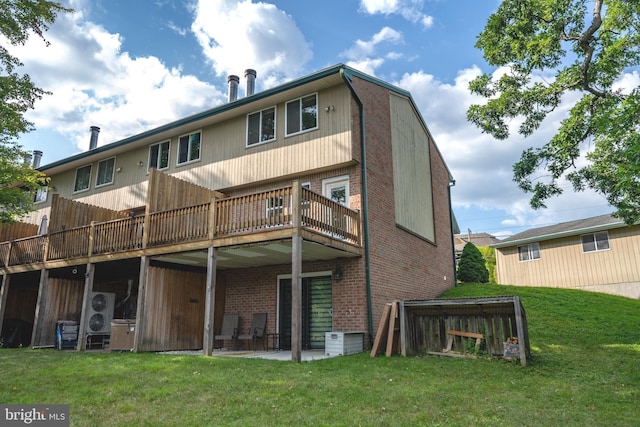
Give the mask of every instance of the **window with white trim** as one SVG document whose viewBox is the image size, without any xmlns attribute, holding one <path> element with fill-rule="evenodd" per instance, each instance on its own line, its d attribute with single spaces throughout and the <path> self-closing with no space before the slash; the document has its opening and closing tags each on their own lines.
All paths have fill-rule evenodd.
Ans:
<svg viewBox="0 0 640 427">
<path fill-rule="evenodd" d="M 583 251 L 584 253 L 598 251 L 609 250 L 610 248 L 608 233 L 607 231 L 583 235 L 581 237 Z"/>
<path fill-rule="evenodd" d="M 317 94 L 312 94 L 286 103 L 286 136 L 306 131 L 316 129 L 318 126 L 318 117 Z"/>
<path fill-rule="evenodd" d="M 201 132 L 197 132 L 185 135 L 179 137 L 178 154 L 177 164 L 180 165 L 199 160 L 200 159 L 201 143 Z"/>
<path fill-rule="evenodd" d="M 342 176 L 340 177 L 332 178 L 323 180 L 323 195 L 328 198 L 334 201 L 347 207 L 349 207 L 349 176 Z"/>
<path fill-rule="evenodd" d="M 113 183 L 115 168 L 115 157 L 98 162 L 98 166 L 96 180 L 96 187 L 98 187 L 109 184 Z"/>
<path fill-rule="evenodd" d="M 149 154 L 148 169 L 155 168 L 159 170 L 167 169 L 169 166 L 169 162 L 170 142 L 166 141 L 161 143 L 151 145 L 149 149 Z"/>
<path fill-rule="evenodd" d="M 540 259 L 540 250 L 539 243 L 535 242 L 530 244 L 518 246 L 519 261 L 529 261 L 533 260 Z"/>
<path fill-rule="evenodd" d="M 252 113 L 247 116 L 247 140 L 246 145 L 250 146 L 275 140 L 276 118 L 276 110 L 274 106 L 260 111 Z"/>
<path fill-rule="evenodd" d="M 74 192 L 79 192 L 88 190 L 90 186 L 91 174 L 92 165 L 87 165 L 76 169 L 76 174 L 74 184 Z"/>
</svg>

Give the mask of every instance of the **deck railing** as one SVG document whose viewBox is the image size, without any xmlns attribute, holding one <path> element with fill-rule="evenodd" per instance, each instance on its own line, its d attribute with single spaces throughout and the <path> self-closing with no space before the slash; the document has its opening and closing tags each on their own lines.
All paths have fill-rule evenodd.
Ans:
<svg viewBox="0 0 640 427">
<path fill-rule="evenodd" d="M 0 243 L 0 267 L 79 258 L 162 246 L 202 241 L 210 239 L 265 232 L 293 226 L 293 187 L 289 186 L 273 190 L 242 196 L 214 200 L 210 203 L 206 203 L 133 217 L 92 224 L 33 237 Z M 302 187 L 300 194 L 300 211 L 302 227 L 344 242 L 360 246 L 360 213 Z"/>
<path fill-rule="evenodd" d="M 9 256 L 8 265 L 17 265 L 25 263 L 27 264 L 41 262 L 44 258 L 44 253 L 46 241 L 46 237 L 42 235 L 33 237 L 20 239 L 11 242 L 10 254 Z"/>
<path fill-rule="evenodd" d="M 89 238 L 91 230 L 91 226 L 87 226 L 77 227 L 52 233 L 49 234 L 49 249 L 47 253 L 47 260 L 60 260 L 88 256 L 89 252 Z"/>
<path fill-rule="evenodd" d="M 142 248 L 144 216 L 138 216 L 95 224 L 92 233 L 93 237 L 92 254 L 102 254 L 125 251 Z"/>
<path fill-rule="evenodd" d="M 159 246 L 184 242 L 205 240 L 208 236 L 208 221 L 209 211 L 211 204 L 207 203 L 193 206 L 153 213 L 149 215 L 148 230 L 149 228 L 147 246 Z"/>
<path fill-rule="evenodd" d="M 301 205 L 302 221 L 303 227 L 309 228 L 334 237 L 343 240 L 355 243 L 359 243 L 360 218 L 359 213 L 309 190 L 302 188 L 302 201 Z"/>
</svg>

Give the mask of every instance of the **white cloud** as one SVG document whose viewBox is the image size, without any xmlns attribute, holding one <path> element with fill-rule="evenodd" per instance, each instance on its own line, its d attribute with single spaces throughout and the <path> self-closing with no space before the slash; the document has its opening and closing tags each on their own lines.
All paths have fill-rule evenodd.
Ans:
<svg viewBox="0 0 640 427">
<path fill-rule="evenodd" d="M 312 57 L 311 44 L 305 40 L 304 35 L 291 17 L 272 4 L 264 3 L 254 3 L 250 0 L 239 1 L 219 0 L 199 0 L 195 6 L 195 18 L 191 28 L 202 48 L 205 56 L 211 63 L 215 72 L 219 77 L 233 74 L 242 76 L 245 69 L 252 68 L 258 71 L 257 86 L 269 87 L 288 79 L 299 76 L 304 67 Z"/>
<path fill-rule="evenodd" d="M 395 30 L 389 27 L 383 27 L 378 33 L 374 34 L 370 40 L 366 41 L 358 39 L 351 48 L 341 53 L 340 55 L 350 60 L 357 61 L 374 54 L 376 50 L 376 47 L 382 43 L 398 44 L 403 41 L 402 33 Z"/>
<path fill-rule="evenodd" d="M 402 33 L 389 27 L 384 27 L 370 38 L 370 40 L 364 41 L 359 39 L 348 49 L 340 53 L 340 56 L 347 59 L 346 64 L 367 74 L 376 75 L 376 70 L 385 63 L 385 59 L 392 60 L 396 60 L 404 56 L 400 53 L 396 52 L 390 52 L 383 54 L 377 53 L 381 45 L 397 45 L 403 43 L 404 39 Z"/>
<path fill-rule="evenodd" d="M 640 87 L 640 73 L 636 70 L 630 73 L 624 73 L 613 85 L 613 90 L 619 90 L 621 93 L 629 95 L 632 90 Z"/>
<path fill-rule="evenodd" d="M 365 59 L 358 61 L 347 61 L 346 65 L 367 74 L 374 76 L 376 75 L 376 70 L 384 63 L 384 59 L 380 58 L 374 59 Z"/>
<path fill-rule="evenodd" d="M 360 10 L 370 15 L 378 14 L 389 15 L 396 14 L 400 15 L 405 19 L 413 23 L 420 23 L 426 29 L 432 27 L 433 23 L 433 17 L 427 15 L 422 12 L 423 0 L 360 0 Z"/>
<path fill-rule="evenodd" d="M 115 141 L 224 102 L 225 96 L 218 89 L 191 76 L 181 74 L 178 69 L 170 69 L 154 56 L 133 58 L 126 52 L 121 52 L 122 40 L 118 34 L 110 33 L 100 26 L 85 20 L 81 10 L 71 15 L 60 15 L 46 35 L 51 44 L 47 48 L 40 39 L 34 37 L 25 45 L 14 49 L 25 65 L 24 71 L 30 74 L 39 87 L 51 91 L 52 95 L 44 97 L 27 116 L 37 127 L 62 134 L 82 151 L 88 148 L 90 125 L 101 126 L 99 145 Z"/>
</svg>

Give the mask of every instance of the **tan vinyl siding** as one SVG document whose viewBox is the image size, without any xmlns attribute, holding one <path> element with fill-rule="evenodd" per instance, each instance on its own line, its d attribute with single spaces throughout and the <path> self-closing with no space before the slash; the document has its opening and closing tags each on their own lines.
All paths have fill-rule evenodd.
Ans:
<svg viewBox="0 0 640 427">
<path fill-rule="evenodd" d="M 246 113 L 206 128 L 195 128 L 187 133 L 202 131 L 200 160 L 177 166 L 178 139 L 185 132 L 176 133 L 171 139 L 169 165 L 163 172 L 213 190 L 224 189 L 327 169 L 340 165 L 346 165 L 353 162 L 350 94 L 343 84 L 318 92 L 318 129 L 298 134 L 285 138 L 285 102 L 277 103 L 277 125 L 275 141 L 246 148 Z M 128 210 L 145 205 L 148 182 L 149 146 L 168 140 L 165 138 L 116 156 L 114 183 L 96 188 L 95 183 L 98 161 L 92 163 L 91 185 L 88 191 L 73 193 L 76 168 L 51 177 L 51 184 L 56 190 L 51 192 L 66 198 L 97 206 L 107 206 L 115 210 Z M 49 210 L 51 196 L 48 201 L 38 205 L 39 210 L 28 217 L 28 222 L 37 224 L 42 215 Z M 324 109 L 329 106 L 334 106 L 328 112 Z M 105 159 L 114 156 L 105 153 Z"/>
<path fill-rule="evenodd" d="M 331 89 L 318 93 L 318 129 L 285 137 L 285 103 L 281 103 L 276 106 L 276 121 L 277 125 L 275 141 L 255 145 L 250 147 L 246 147 L 246 114 L 204 131 L 201 161 L 176 169 L 176 176 L 212 189 L 222 189 L 299 174 L 304 172 L 324 169 L 352 161 L 351 146 L 350 100 L 348 91 L 342 86 L 337 86 Z M 324 108 L 332 104 L 335 108 L 327 112 Z"/>
<path fill-rule="evenodd" d="M 391 94 L 390 98 L 391 110 L 392 144 L 394 187 L 396 220 L 397 224 L 433 242 L 435 241 L 435 232 L 429 146 L 429 136 L 408 99 Z"/>
<path fill-rule="evenodd" d="M 526 286 L 577 288 L 597 285 L 623 283 L 640 282 L 640 226 L 608 229 L 610 249 L 585 253 L 582 250 L 581 235 L 540 242 L 541 259 L 521 262 L 518 259 L 517 246 L 498 248 L 496 252 L 498 269 L 498 281 L 503 284 Z"/>
</svg>

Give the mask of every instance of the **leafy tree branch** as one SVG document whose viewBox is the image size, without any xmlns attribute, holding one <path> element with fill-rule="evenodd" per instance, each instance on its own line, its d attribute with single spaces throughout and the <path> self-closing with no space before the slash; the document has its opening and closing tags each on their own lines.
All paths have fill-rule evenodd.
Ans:
<svg viewBox="0 0 640 427">
<path fill-rule="evenodd" d="M 640 2 L 625 0 L 596 0 L 592 2 L 577 0 L 505 0 L 489 19 L 476 44 L 490 65 L 503 68 L 505 72 L 497 77 L 485 73 L 469 83 L 471 92 L 487 99 L 486 104 L 472 105 L 467 112 L 468 119 L 482 130 L 498 139 L 509 139 L 513 121 L 518 121 L 517 132 L 526 137 L 537 131 L 545 118 L 567 100 L 570 93 L 579 95 L 568 115 L 561 123 L 556 133 L 542 147 L 525 149 L 520 159 L 514 166 L 514 180 L 523 191 L 531 193 L 531 205 L 535 208 L 544 207 L 546 200 L 563 192 L 557 180 L 564 177 L 571 182 L 575 192 L 590 188 L 603 195 L 616 210 L 616 214 L 629 223 L 640 222 L 640 199 L 636 189 L 640 175 L 634 161 L 639 150 L 640 116 L 635 108 L 640 102 L 639 87 L 621 88 L 618 83 L 625 74 L 637 79 L 640 60 Z M 588 161 L 585 166 L 577 167 L 579 159 Z"/>
<path fill-rule="evenodd" d="M 33 130 L 33 124 L 24 117 L 25 113 L 34 107 L 34 103 L 49 92 L 35 86 L 28 74 L 20 74 L 19 70 L 23 65 L 18 58 L 10 54 L 8 45 L 24 45 L 33 33 L 48 44 L 44 34 L 55 19 L 58 13 L 71 11 L 57 3 L 43 0 L 0 0 L 0 85 L 0 223 L 13 221 L 31 210 L 33 193 L 42 185 L 46 184 L 46 179 L 37 171 L 24 161 L 28 155 L 17 142 L 19 135 Z"/>
</svg>

